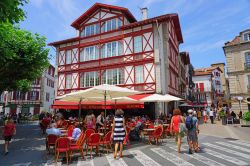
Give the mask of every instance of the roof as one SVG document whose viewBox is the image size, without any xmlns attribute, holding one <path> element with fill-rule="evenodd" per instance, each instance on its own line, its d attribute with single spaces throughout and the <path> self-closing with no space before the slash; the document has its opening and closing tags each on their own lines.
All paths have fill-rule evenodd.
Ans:
<svg viewBox="0 0 250 166">
<path fill-rule="evenodd" d="M 221 71 L 222 73 L 223 71 L 222 72 L 220 68 L 221 67 L 216 66 L 212 66 L 212 67 L 203 68 L 197 69 L 194 70 L 194 76 L 210 75 L 211 75 L 213 70 L 217 69 Z"/>
<path fill-rule="evenodd" d="M 71 38 L 67 39 L 54 42 L 49 43 L 48 46 L 54 46 L 69 42 L 74 42 L 79 40 L 79 37 L 73 37 L 75 38 Z"/>
<path fill-rule="evenodd" d="M 232 41 L 229 41 L 225 43 L 225 46 L 229 46 L 239 44 L 241 41 L 241 37 L 240 36 L 236 36 Z"/>
<path fill-rule="evenodd" d="M 77 19 L 71 24 L 71 26 L 77 29 L 79 28 L 80 24 L 84 21 L 89 18 L 89 16 L 97 10 L 101 8 L 113 9 L 114 10 L 121 11 L 127 18 L 130 22 L 134 22 L 138 21 L 136 19 L 128 9 L 126 8 L 121 7 L 117 6 L 109 5 L 100 3 L 96 3 L 84 13 Z"/>
<path fill-rule="evenodd" d="M 178 14 L 175 13 L 171 14 L 167 14 L 155 17 L 140 21 L 137 21 L 129 10 L 126 8 L 99 3 L 95 3 L 95 4 L 77 19 L 70 25 L 74 27 L 75 28 L 79 28 L 80 24 L 85 20 L 89 18 L 89 14 L 90 15 L 98 9 L 101 8 L 106 8 L 111 9 L 118 10 L 124 13 L 125 17 L 126 15 L 127 17 L 131 23 L 120 27 L 122 29 L 127 29 L 140 26 L 149 24 L 155 22 L 160 22 L 168 20 L 173 19 L 174 24 L 177 36 L 178 41 L 181 43 L 183 43 L 183 39 L 180 24 Z M 54 42 L 47 44 L 50 46 L 54 46 L 69 42 L 74 42 L 79 40 L 81 38 L 77 37 L 76 37 L 68 39 Z"/>
<path fill-rule="evenodd" d="M 183 39 L 180 25 L 178 14 L 174 13 L 172 14 L 167 14 L 155 17 L 140 21 L 125 25 L 120 29 L 127 29 L 135 27 L 144 25 L 149 24 L 155 22 L 161 22 L 166 20 L 173 19 L 175 27 L 178 40 L 181 43 L 183 43 Z"/>
</svg>

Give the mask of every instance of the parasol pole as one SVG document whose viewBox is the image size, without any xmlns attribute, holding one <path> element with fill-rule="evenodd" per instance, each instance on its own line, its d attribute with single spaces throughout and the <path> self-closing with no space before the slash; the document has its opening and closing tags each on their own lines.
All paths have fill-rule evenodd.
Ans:
<svg viewBox="0 0 250 166">
<path fill-rule="evenodd" d="M 81 108 L 82 96 L 79 101 L 79 120 L 81 116 Z"/>
<path fill-rule="evenodd" d="M 104 96 L 104 100 L 105 112 L 105 119 L 106 117 L 106 96 L 107 94 L 105 89 Z"/>
</svg>

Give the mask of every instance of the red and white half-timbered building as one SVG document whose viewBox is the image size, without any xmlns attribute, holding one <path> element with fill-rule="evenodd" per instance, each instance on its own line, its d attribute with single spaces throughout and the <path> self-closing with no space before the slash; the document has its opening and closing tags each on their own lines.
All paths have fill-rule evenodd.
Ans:
<svg viewBox="0 0 250 166">
<path fill-rule="evenodd" d="M 76 37 L 50 43 L 48 44 L 55 47 L 57 51 L 57 96 L 59 96 L 82 89 L 84 89 L 101 84 L 114 84 L 119 86 L 141 91 L 145 91 L 149 93 L 160 93 L 164 94 L 168 93 L 177 96 L 181 96 L 178 88 L 179 66 L 178 62 L 179 50 L 179 44 L 183 42 L 179 19 L 177 14 L 168 14 L 139 21 L 138 22 L 127 8 L 96 3 L 70 25 L 76 29 L 78 35 Z"/>
</svg>

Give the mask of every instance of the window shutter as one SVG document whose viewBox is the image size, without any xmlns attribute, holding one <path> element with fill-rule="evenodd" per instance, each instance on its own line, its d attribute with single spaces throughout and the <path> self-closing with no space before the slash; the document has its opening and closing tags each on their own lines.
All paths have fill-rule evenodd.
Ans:
<svg viewBox="0 0 250 166">
<path fill-rule="evenodd" d="M 13 100 L 16 100 L 16 91 L 14 91 L 13 94 Z"/>
<path fill-rule="evenodd" d="M 200 88 L 200 92 L 204 92 L 204 83 L 199 83 Z"/>
<path fill-rule="evenodd" d="M 28 92 L 27 95 L 27 100 L 30 100 L 30 93 L 32 92 Z"/>
<path fill-rule="evenodd" d="M 39 92 L 36 92 L 36 100 L 39 100 Z"/>
</svg>

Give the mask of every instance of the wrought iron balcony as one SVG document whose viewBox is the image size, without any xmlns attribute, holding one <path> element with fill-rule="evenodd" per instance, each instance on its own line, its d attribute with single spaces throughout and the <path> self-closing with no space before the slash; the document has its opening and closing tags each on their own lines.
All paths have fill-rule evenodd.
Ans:
<svg viewBox="0 0 250 166">
<path fill-rule="evenodd" d="M 244 63 L 245 69 L 245 70 L 249 70 L 250 68 L 250 62 L 246 62 L 248 63 Z"/>
</svg>

